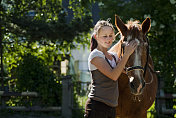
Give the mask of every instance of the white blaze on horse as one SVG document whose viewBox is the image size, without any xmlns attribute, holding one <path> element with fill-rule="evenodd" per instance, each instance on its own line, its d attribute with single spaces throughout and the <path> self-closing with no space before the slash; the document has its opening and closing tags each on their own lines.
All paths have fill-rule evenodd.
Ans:
<svg viewBox="0 0 176 118">
<path fill-rule="evenodd" d="M 113 46 L 110 50 L 116 52 L 121 51 L 120 56 L 123 56 L 123 54 L 125 50 L 124 46 L 130 42 L 130 41 L 135 40 L 138 42 L 138 46 L 132 55 L 130 56 L 128 61 L 125 67 L 126 73 L 127 74 L 121 74 L 118 81 L 119 81 L 119 103 L 117 109 L 117 118 L 147 118 L 147 110 L 150 108 L 154 101 L 156 96 L 157 88 L 158 85 L 156 73 L 154 70 L 154 68 L 152 60 L 149 54 L 149 43 L 146 34 L 150 29 L 151 23 L 150 18 L 146 18 L 141 25 L 140 23 L 139 25 L 139 21 L 130 21 L 126 24 L 124 24 L 122 20 L 116 15 L 115 18 L 115 24 L 117 28 L 121 35 L 121 40 L 123 41 L 122 45 L 117 44 Z"/>
</svg>

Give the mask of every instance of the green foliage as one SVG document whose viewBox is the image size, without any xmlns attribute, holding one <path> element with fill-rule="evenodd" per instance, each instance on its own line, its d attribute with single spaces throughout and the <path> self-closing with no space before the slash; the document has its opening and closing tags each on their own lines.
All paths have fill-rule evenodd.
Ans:
<svg viewBox="0 0 176 118">
<path fill-rule="evenodd" d="M 9 85 L 10 89 L 10 91 L 23 92 L 28 90 L 29 91 L 37 91 L 41 97 L 42 98 L 36 98 L 32 99 L 28 97 L 27 98 L 23 97 L 13 97 L 8 100 L 7 104 L 10 106 L 26 105 L 29 106 L 37 104 L 38 105 L 45 105 L 50 106 L 54 105 L 59 106 L 61 105 L 61 87 L 60 78 L 55 76 L 57 73 L 58 75 L 57 70 L 52 69 L 52 71 L 48 67 L 54 64 L 57 64 L 57 58 L 61 60 L 61 54 L 59 54 L 58 46 L 56 44 L 52 43 L 49 41 L 44 41 L 48 44 L 47 45 L 43 45 L 36 41 L 37 42 L 29 42 L 24 40 L 26 39 L 19 38 L 15 35 L 9 34 L 11 35 L 6 35 L 5 38 L 3 48 L 4 54 L 3 52 L 4 60 L 5 70 L 7 70 L 8 76 L 12 78 L 11 80 L 5 81 L 5 85 Z M 30 76 L 26 76 L 27 73 Z"/>
<path fill-rule="evenodd" d="M 63 7 L 62 0 L 36 0 L 38 1 L 30 0 L 4 0 L 0 2 L 0 41 L 2 41 L 3 49 L 3 57 L 4 69 L 6 71 L 6 75 L 12 79 L 5 81 L 5 84 L 8 84 L 10 88 L 10 91 L 22 92 L 27 91 L 34 91 L 38 92 L 41 98 L 19 97 L 11 97 L 6 103 L 7 105 L 12 106 L 19 106 L 23 105 L 28 106 L 32 106 L 36 104 L 50 106 L 61 106 L 61 85 L 59 75 L 54 68 L 52 71 L 47 67 L 53 65 L 58 64 L 58 61 L 61 61 L 63 57 L 70 54 L 72 49 L 77 48 L 77 44 L 86 45 L 88 42 L 87 38 L 89 30 L 92 26 L 92 21 L 90 12 L 89 8 L 85 10 L 81 4 L 78 2 L 69 5 L 69 9 L 71 9 L 75 12 L 73 18 L 68 20 L 68 11 Z M 58 77 L 57 77 L 53 74 L 58 74 Z M 77 6 L 81 5 L 80 7 Z"/>
<path fill-rule="evenodd" d="M 73 107 L 76 109 L 73 109 L 73 117 L 71 118 L 76 118 L 80 117 L 78 118 L 83 118 L 85 110 L 85 107 L 84 109 L 87 100 L 88 98 L 88 89 L 84 87 L 90 86 L 88 85 L 91 83 L 83 83 L 77 80 L 77 78 L 73 78 L 73 86 L 74 96 L 74 100 Z"/>
<path fill-rule="evenodd" d="M 156 118 L 157 117 L 157 113 L 155 109 L 155 101 L 150 108 L 148 110 L 147 114 L 147 118 Z"/>
<path fill-rule="evenodd" d="M 74 12 L 75 13 L 72 19 L 69 19 L 69 23 L 67 18 L 68 13 L 62 5 L 62 1 L 60 0 L 56 0 L 46 1 L 40 0 L 36 1 L 30 0 L 13 0 L 11 1 L 5 1 L 2 6 L 2 3 L 1 5 L 4 9 L 1 11 L 4 16 L 1 21 L 3 27 L 5 27 L 7 33 L 12 33 L 19 37 L 25 37 L 27 41 L 43 41 L 47 39 L 48 40 L 52 41 L 54 43 L 60 44 L 60 48 L 61 50 L 64 48 L 69 48 L 67 47 L 69 46 L 64 44 L 69 44 L 70 49 L 75 48 L 75 47 L 73 43 L 74 42 L 84 43 L 85 39 L 80 40 L 78 37 L 84 33 L 89 31 L 90 27 L 92 27 L 92 23 L 90 11 L 88 10 L 81 10 L 81 16 L 77 14 L 77 10 L 73 9 L 73 7 L 69 6 Z M 78 6 L 79 2 L 74 4 L 74 5 Z"/>
<path fill-rule="evenodd" d="M 40 102 L 44 105 L 57 105 L 55 106 L 61 105 L 61 85 L 58 81 L 55 76 L 49 68 L 43 62 L 43 60 L 34 56 L 29 53 L 23 56 L 22 59 L 17 67 L 14 72 L 15 72 L 14 75 L 17 79 L 16 86 L 18 91 L 22 92 L 27 91 L 34 91 L 38 92 L 41 97 Z"/>
<path fill-rule="evenodd" d="M 24 91 L 35 91 L 39 93 L 42 98 L 37 101 L 42 105 L 57 105 L 57 106 L 61 104 L 61 86 L 59 82 L 60 81 L 59 77 L 55 77 L 53 73 L 58 74 L 54 69 L 52 73 L 47 66 L 57 64 L 57 62 L 62 60 L 62 56 L 63 57 L 70 54 L 72 49 L 76 48 L 78 43 L 84 45 L 88 43 L 87 37 L 87 33 L 92 26 L 92 22 L 91 15 L 88 10 L 79 17 L 78 14 L 74 14 L 74 17 L 68 22 L 67 16 L 69 12 L 63 8 L 61 0 L 54 0 L 50 1 L 42 0 L 37 1 L 29 0 L 6 0 L 0 3 L 0 14 L 1 12 L 0 21 L 0 26 L 2 31 L 0 32 L 3 48 L 3 58 L 4 68 L 7 72 L 8 77 L 12 78 L 12 80 L 7 81 L 4 83 L 9 85 L 11 91 L 23 92 Z M 11 106 L 26 105 L 26 99 L 26 98 L 12 98 L 6 103 Z M 36 101 L 32 99 L 32 101 L 27 97 L 28 105 L 33 105 Z"/>
</svg>

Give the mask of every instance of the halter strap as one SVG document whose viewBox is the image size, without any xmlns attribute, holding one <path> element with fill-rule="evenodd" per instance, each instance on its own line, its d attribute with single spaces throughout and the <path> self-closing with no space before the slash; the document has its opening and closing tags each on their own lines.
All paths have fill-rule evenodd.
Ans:
<svg viewBox="0 0 176 118">
<path fill-rule="evenodd" d="M 105 55 L 105 59 L 107 61 L 110 66 L 113 69 L 112 65 L 110 63 L 106 57 Z M 112 53 L 111 55 L 114 59 L 116 64 L 116 59 L 115 56 Z M 117 65 L 117 64 L 116 65 Z"/>
<path fill-rule="evenodd" d="M 125 68 L 125 69 L 127 73 L 134 70 L 140 70 L 144 72 L 144 68 L 140 66 L 133 66 L 131 67 Z"/>
</svg>

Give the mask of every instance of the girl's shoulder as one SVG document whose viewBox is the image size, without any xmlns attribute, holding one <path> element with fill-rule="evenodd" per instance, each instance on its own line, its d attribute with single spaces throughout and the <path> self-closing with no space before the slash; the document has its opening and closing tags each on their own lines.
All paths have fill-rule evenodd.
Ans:
<svg viewBox="0 0 176 118">
<path fill-rule="evenodd" d="M 89 60 L 90 61 L 95 57 L 100 57 L 105 58 L 105 55 L 103 54 L 104 53 L 96 49 L 94 49 L 89 55 L 88 61 Z"/>
<path fill-rule="evenodd" d="M 91 61 L 94 57 L 101 57 L 105 59 L 105 55 L 103 54 L 104 53 L 96 49 L 95 49 L 91 52 L 90 53 L 88 59 L 88 66 L 90 71 L 98 69 L 95 67 L 96 66 L 92 64 Z"/>
</svg>

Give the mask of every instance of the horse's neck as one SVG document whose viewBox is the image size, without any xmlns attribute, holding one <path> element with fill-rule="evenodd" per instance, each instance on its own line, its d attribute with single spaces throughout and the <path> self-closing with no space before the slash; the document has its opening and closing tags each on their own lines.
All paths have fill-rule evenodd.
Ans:
<svg viewBox="0 0 176 118">
<path fill-rule="evenodd" d="M 120 57 L 121 51 L 121 42 L 119 40 L 119 42 L 115 44 L 115 45 L 111 47 L 109 51 L 112 52 L 118 53 L 117 54 L 117 56 Z"/>
<path fill-rule="evenodd" d="M 150 69 L 154 70 L 154 66 L 151 56 L 149 55 L 148 65 Z"/>
<path fill-rule="evenodd" d="M 154 69 L 154 65 L 151 57 L 149 54 L 149 58 L 147 67 L 147 71 L 152 75 L 155 73 L 156 73 Z"/>
</svg>

